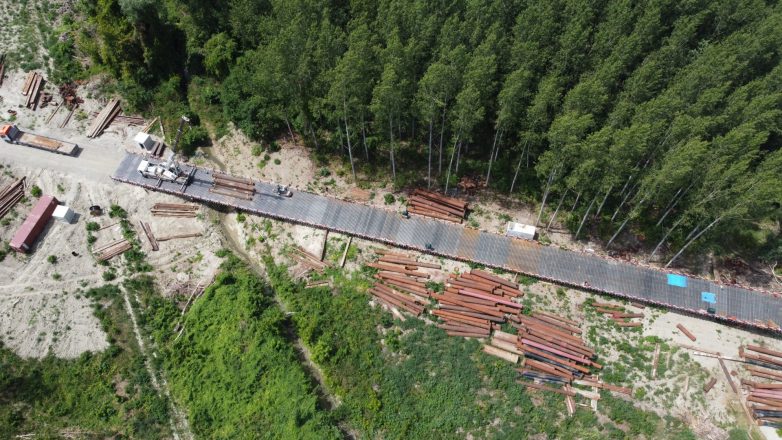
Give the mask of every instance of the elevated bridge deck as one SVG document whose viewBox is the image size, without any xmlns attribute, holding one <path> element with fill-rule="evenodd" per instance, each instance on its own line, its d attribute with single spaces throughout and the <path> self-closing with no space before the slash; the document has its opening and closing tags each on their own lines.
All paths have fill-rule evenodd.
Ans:
<svg viewBox="0 0 782 440">
<path fill-rule="evenodd" d="M 185 166 L 192 178 L 187 185 L 144 178 L 136 171 L 142 156 L 128 154 L 119 165 L 112 179 L 197 201 L 233 207 L 254 214 L 329 230 L 449 258 L 474 262 L 562 284 L 665 307 L 729 323 L 763 329 L 782 334 L 776 323 L 782 322 L 782 297 L 778 294 L 719 284 L 704 279 L 678 276 L 671 273 L 593 255 L 559 249 L 427 218 L 414 216 L 405 220 L 397 213 L 382 209 L 344 201 L 298 190 L 289 198 L 278 196 L 272 184 L 255 181 L 256 194 L 249 201 L 209 191 L 213 184 L 212 170 Z M 709 305 L 715 309 L 715 315 L 706 312 Z M 426 249 L 428 243 L 434 249 Z"/>
</svg>

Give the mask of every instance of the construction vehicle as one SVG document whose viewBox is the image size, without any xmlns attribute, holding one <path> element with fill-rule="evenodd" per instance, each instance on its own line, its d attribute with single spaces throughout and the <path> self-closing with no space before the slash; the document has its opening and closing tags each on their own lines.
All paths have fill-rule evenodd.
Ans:
<svg viewBox="0 0 782 440">
<path fill-rule="evenodd" d="M 287 185 L 283 186 L 284 185 L 277 184 L 275 192 L 279 196 L 287 197 L 291 197 L 293 193 L 292 192 L 288 187 Z"/>
<path fill-rule="evenodd" d="M 0 137 L 8 143 L 22 145 L 40 149 L 60 154 L 68 155 L 72 155 L 79 149 L 77 144 L 60 141 L 55 139 L 26 132 L 23 131 L 13 124 L 7 124 L 0 127 Z"/>
<path fill-rule="evenodd" d="M 174 159 L 176 149 L 182 133 L 183 125 L 190 122 L 189 117 L 181 116 L 174 144 L 166 162 L 156 164 L 147 160 L 142 160 L 138 167 L 138 171 L 144 178 L 154 178 L 166 181 L 174 182 L 181 178 L 187 179 L 189 175 L 184 173 Z"/>
<path fill-rule="evenodd" d="M 138 171 L 144 178 L 154 178 L 174 182 L 187 176 L 181 169 L 178 164 L 174 159 L 175 152 L 171 151 L 166 162 L 156 164 L 144 159 L 139 163 Z"/>
</svg>

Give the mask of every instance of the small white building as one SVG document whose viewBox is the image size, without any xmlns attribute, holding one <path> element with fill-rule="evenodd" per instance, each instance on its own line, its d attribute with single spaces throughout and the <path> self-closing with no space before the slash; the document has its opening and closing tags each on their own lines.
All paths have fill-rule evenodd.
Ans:
<svg viewBox="0 0 782 440">
<path fill-rule="evenodd" d="M 139 146 L 142 150 L 149 151 L 154 147 L 155 141 L 149 133 L 139 132 L 134 138 L 134 140 Z"/>
<path fill-rule="evenodd" d="M 75 212 L 71 209 L 64 205 L 58 205 L 53 212 L 52 216 L 55 220 L 71 224 L 75 219 Z"/>
<path fill-rule="evenodd" d="M 511 237 L 524 239 L 531 240 L 535 240 L 536 230 L 536 226 L 529 225 L 513 222 L 508 222 L 506 230 L 506 235 Z"/>
</svg>

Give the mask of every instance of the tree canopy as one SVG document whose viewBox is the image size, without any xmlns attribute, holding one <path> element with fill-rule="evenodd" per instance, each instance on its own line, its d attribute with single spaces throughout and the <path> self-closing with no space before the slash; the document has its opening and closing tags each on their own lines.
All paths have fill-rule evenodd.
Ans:
<svg viewBox="0 0 782 440">
<path fill-rule="evenodd" d="M 80 31 L 79 48 L 134 91 L 133 84 L 153 89 L 174 74 L 188 81 L 194 76 L 208 76 L 219 85 L 219 96 L 213 97 L 228 119 L 250 136 L 259 139 L 298 134 L 308 145 L 349 160 L 353 172 L 385 170 L 398 186 L 421 184 L 451 189 L 461 176 L 484 176 L 491 188 L 547 204 L 541 223 L 547 224 L 555 212 L 570 229 L 608 241 L 623 230 L 671 254 L 696 235 L 705 234 L 699 243 L 730 252 L 750 251 L 769 259 L 779 245 L 780 201 L 782 197 L 780 158 L 782 83 L 779 64 L 782 44 L 782 8 L 777 2 L 723 0 L 679 2 L 671 0 L 585 0 L 452 2 L 392 0 L 326 3 L 309 0 L 150 1 L 88 0 L 81 5 L 89 23 Z M 742 240 L 720 239 L 739 234 Z"/>
</svg>

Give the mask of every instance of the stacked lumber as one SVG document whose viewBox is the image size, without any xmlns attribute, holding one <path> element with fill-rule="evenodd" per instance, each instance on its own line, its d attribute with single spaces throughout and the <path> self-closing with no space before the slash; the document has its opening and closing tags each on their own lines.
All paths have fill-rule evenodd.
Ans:
<svg viewBox="0 0 782 440">
<path fill-rule="evenodd" d="M 24 195 L 24 186 L 25 178 L 23 177 L 0 189 L 0 219 L 6 215 Z"/>
<path fill-rule="evenodd" d="M 198 205 L 166 203 L 156 203 L 150 211 L 154 216 L 163 217 L 196 217 L 199 207 Z"/>
<path fill-rule="evenodd" d="M 747 345 L 739 348 L 739 355 L 749 363 L 745 367 L 754 380 L 741 379 L 741 385 L 749 390 L 746 400 L 746 406 L 750 414 L 759 425 L 771 426 L 777 428 L 782 428 L 782 370 L 782 352 L 755 345 Z M 771 383 L 761 382 L 767 380 Z"/>
<path fill-rule="evenodd" d="M 33 82 L 37 73 L 33 71 L 27 73 L 27 75 L 24 83 L 21 92 L 23 96 L 27 96 L 28 95 Z"/>
<path fill-rule="evenodd" d="M 450 336 L 470 337 L 488 337 L 492 329 L 509 320 L 513 322 L 520 322 L 520 314 L 522 305 L 512 300 L 523 295 L 518 289 L 518 284 L 481 270 L 474 269 L 469 273 L 456 275 L 451 273 L 443 294 L 431 294 L 438 302 L 439 308 L 431 312 L 445 322 L 437 326 L 444 329 Z M 495 354 L 492 348 L 488 354 Z M 502 357 L 507 359 L 511 356 Z"/>
<path fill-rule="evenodd" d="M 213 173 L 213 187 L 209 189 L 211 192 L 232 197 L 250 200 L 255 196 L 255 184 L 251 179 L 238 177 L 220 173 Z"/>
<path fill-rule="evenodd" d="M 45 82 L 42 75 L 36 72 L 29 72 L 22 90 L 22 94 L 26 96 L 25 105 L 28 108 L 35 110 L 38 103 L 38 98 L 44 83 Z"/>
<path fill-rule="evenodd" d="M 518 330 L 516 346 L 525 356 L 524 371 L 520 371 L 525 377 L 534 378 L 526 372 L 530 370 L 536 374 L 554 378 L 563 383 L 571 383 L 576 379 L 586 379 L 592 368 L 603 368 L 594 360 L 596 356 L 595 352 L 584 344 L 581 337 L 582 332 L 577 322 L 550 313 L 536 312 L 529 316 L 521 315 L 519 323 L 512 323 Z"/>
<path fill-rule="evenodd" d="M 139 126 L 143 125 L 145 121 L 143 117 L 137 116 L 130 116 L 118 114 L 110 121 L 108 125 L 114 122 L 123 123 L 129 125 L 134 125 Z M 100 114 L 97 112 L 91 112 L 91 117 L 96 117 Z"/>
<path fill-rule="evenodd" d="M 378 301 L 392 309 L 397 308 L 417 316 L 424 312 L 424 307 L 433 293 L 425 284 L 430 275 L 419 271 L 420 268 L 440 269 L 440 265 L 416 261 L 418 260 L 405 254 L 382 250 L 376 250 L 382 256 L 374 263 L 366 264 L 379 270 L 374 276 L 376 281 L 369 291 Z"/>
<path fill-rule="evenodd" d="M 642 322 L 632 321 L 632 319 L 645 317 L 643 313 L 633 313 L 626 310 L 623 306 L 609 303 L 593 302 L 591 305 L 597 313 L 607 316 L 612 319 L 615 325 L 623 328 L 642 327 Z"/>
<path fill-rule="evenodd" d="M 121 111 L 119 99 L 112 99 L 97 115 L 87 133 L 87 137 L 92 138 L 100 136 L 105 129 L 109 126 L 114 119 Z"/>
<path fill-rule="evenodd" d="M 121 239 L 95 249 L 93 251 L 99 261 L 104 261 L 108 260 L 125 252 L 131 249 L 132 245 L 129 241 L 125 239 Z"/>
<path fill-rule="evenodd" d="M 407 204 L 407 208 L 410 213 L 416 214 L 459 223 L 466 217 L 467 211 L 467 203 L 458 199 L 444 196 L 434 192 L 421 189 L 416 189 L 408 200 Z"/>
</svg>

